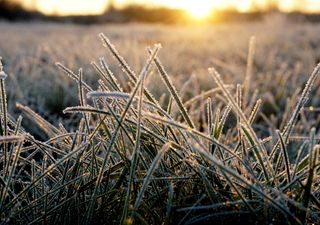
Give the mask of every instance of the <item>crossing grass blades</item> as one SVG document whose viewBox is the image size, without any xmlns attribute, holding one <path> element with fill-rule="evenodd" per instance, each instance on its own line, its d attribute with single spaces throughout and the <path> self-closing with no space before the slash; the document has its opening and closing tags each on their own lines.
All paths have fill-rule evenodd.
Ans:
<svg viewBox="0 0 320 225">
<path fill-rule="evenodd" d="M 251 224 L 311 224 L 320 221 L 319 158 L 318 138 L 314 128 L 307 132 L 309 136 L 302 134 L 293 133 L 295 125 L 300 120 L 299 113 L 304 109 L 320 69 L 319 64 L 313 71 L 287 121 L 284 129 L 262 139 L 254 128 L 254 123 L 259 114 L 263 100 L 259 100 L 250 105 L 250 84 L 253 78 L 252 70 L 255 44 L 254 37 L 250 42 L 247 70 L 244 83 L 234 86 L 226 85 L 217 70 L 213 68 L 208 69 L 208 82 L 212 82 L 212 95 L 207 99 L 207 92 L 195 97 L 191 102 L 205 100 L 207 111 L 203 116 L 206 120 L 201 124 L 195 122 L 178 93 L 158 56 L 160 44 L 146 50 L 148 57 L 140 73 L 136 74 L 121 56 L 105 35 L 100 34 L 102 43 L 122 69 L 133 88 L 125 93 L 117 79 L 118 74 L 113 74 L 105 60 L 101 58 L 99 63 L 91 62 L 99 78 L 99 88 L 95 90 L 85 82 L 82 68 L 76 73 L 57 62 L 57 66 L 78 84 L 79 106 L 65 108 L 64 114 L 80 114 L 81 120 L 76 129 L 66 128 L 61 124 L 57 127 L 51 124 L 27 106 L 16 104 L 24 115 L 32 119 L 39 129 L 50 138 L 46 141 L 38 141 L 21 126 L 22 116 L 15 120 L 7 112 L 5 81 L 7 76 L 1 62 L 0 70 L 1 124 L 0 131 L 1 137 L 0 211 L 2 224 L 174 224 L 229 224 L 236 221 Z M 168 90 L 168 105 L 160 104 L 147 89 L 145 82 L 153 68 L 157 70 Z M 216 108 L 214 93 L 222 93 L 224 105 L 222 109 Z M 227 128 L 231 114 L 237 118 L 234 126 Z M 174 103 L 180 112 L 179 116 L 173 116 L 172 110 Z"/>
</svg>

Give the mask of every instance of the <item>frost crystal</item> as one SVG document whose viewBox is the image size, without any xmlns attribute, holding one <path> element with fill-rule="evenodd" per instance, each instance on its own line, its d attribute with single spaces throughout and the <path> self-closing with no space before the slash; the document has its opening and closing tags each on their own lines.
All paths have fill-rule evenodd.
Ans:
<svg viewBox="0 0 320 225">
<path fill-rule="evenodd" d="M 6 79 L 7 75 L 4 71 L 0 71 L 0 79 L 4 79 L 2 80 Z"/>
</svg>

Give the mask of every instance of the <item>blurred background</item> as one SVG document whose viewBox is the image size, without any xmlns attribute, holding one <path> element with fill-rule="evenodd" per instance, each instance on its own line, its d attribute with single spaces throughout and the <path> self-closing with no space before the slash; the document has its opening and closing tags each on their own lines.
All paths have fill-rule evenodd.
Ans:
<svg viewBox="0 0 320 225">
<path fill-rule="evenodd" d="M 179 23 L 189 23 L 200 22 L 213 23 L 231 21 L 251 21 L 261 19 L 264 14 L 276 11 L 281 12 L 295 19 L 298 17 L 308 20 L 315 21 L 320 21 L 320 17 L 316 14 L 320 12 L 320 0 L 226 0 L 222 1 L 204 0 L 191 0 L 187 1 L 181 0 L 0 0 L 0 17 L 9 20 L 41 20 L 65 22 L 70 22 L 86 24 L 111 22 L 115 23 L 134 22 Z"/>
<path fill-rule="evenodd" d="M 248 96 L 252 96 L 253 101 L 259 98 L 263 99 L 263 118 L 271 121 L 279 128 L 281 115 L 289 112 L 291 106 L 296 100 L 299 89 L 304 85 L 314 67 L 320 60 L 320 0 L 111 0 L 0 0 L 0 55 L 3 59 L 4 68 L 8 76 L 6 80 L 9 111 L 16 118 L 21 112 L 16 106 L 17 102 L 29 107 L 54 124 L 62 123 L 69 127 L 78 120 L 62 112 L 65 107 L 79 105 L 77 84 L 54 64 L 59 61 L 75 73 L 82 67 L 84 74 L 84 79 L 94 90 L 98 88 L 99 73 L 91 66 L 92 61 L 100 66 L 100 58 L 104 58 L 125 91 L 130 93 L 132 84 L 117 62 L 103 46 L 97 34 L 102 32 L 109 38 L 137 75 L 143 66 L 148 55 L 145 48 L 159 42 L 163 47 L 159 53 L 159 57 L 177 89 L 184 102 L 202 93 L 216 87 L 213 81 L 208 78 L 208 67 L 214 67 L 222 74 L 224 82 L 228 84 L 243 83 L 247 68 L 249 40 L 252 36 L 256 37 L 252 74 L 254 78 Z M 170 95 L 154 67 L 146 82 L 147 87 L 157 99 L 166 105 Z M 190 114 L 200 121 L 205 105 L 200 101 L 189 106 Z M 24 119 L 30 132 L 41 136 L 42 134 L 34 124 Z M 310 103 L 313 107 L 320 107 L 320 97 L 314 97 Z M 217 103 L 222 110 L 223 102 L 217 98 Z M 320 96 L 320 88 L 316 88 L 315 96 Z M 320 115 L 310 113 L 306 116 L 319 117 Z M 320 87 L 320 80 L 315 85 Z M 304 126 L 305 131 L 310 130 Z"/>
</svg>

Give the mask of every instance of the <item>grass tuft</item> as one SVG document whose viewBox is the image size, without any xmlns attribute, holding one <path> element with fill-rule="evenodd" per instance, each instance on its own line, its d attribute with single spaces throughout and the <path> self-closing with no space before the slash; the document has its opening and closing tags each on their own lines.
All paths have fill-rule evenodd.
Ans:
<svg viewBox="0 0 320 225">
<path fill-rule="evenodd" d="M 250 40 L 247 69 L 243 85 L 226 85 L 215 68 L 209 69 L 209 73 L 217 85 L 200 94 L 194 94 L 184 103 L 172 81 L 158 57 L 161 46 L 157 44 L 148 49 L 147 60 L 137 76 L 105 34 L 99 34 L 103 44 L 129 79 L 129 88 L 122 86 L 117 71 L 112 71 L 108 59 L 99 58 L 99 64 L 91 63 L 99 81 L 95 85 L 87 80 L 82 69 L 77 73 L 57 62 L 58 67 L 76 83 L 78 102 L 62 111 L 70 116 L 77 114 L 75 125 L 53 124 L 27 106 L 16 104 L 18 108 L 38 126 L 40 133 L 47 139 L 39 140 L 26 132 L 21 116 L 16 120 L 9 115 L 5 85 L 6 74 L 0 59 L 0 99 L 1 107 L 0 146 L 0 215 L 2 224 L 187 224 L 211 223 L 282 224 L 316 224 L 319 220 L 319 148 L 316 128 L 309 129 L 317 120 L 308 121 L 309 117 L 303 109 L 314 93 L 312 89 L 316 82 L 320 66 L 316 67 L 307 82 L 297 103 L 293 98 L 281 116 L 268 115 L 266 109 L 269 103 L 276 104 L 276 95 L 266 99 L 256 91 L 252 94 L 255 77 L 253 66 L 255 51 L 255 37 Z M 165 84 L 169 94 L 161 104 L 149 93 L 147 80 L 154 64 Z M 174 117 L 172 111 L 176 102 L 181 115 Z M 282 130 L 281 124 L 288 124 Z"/>
</svg>

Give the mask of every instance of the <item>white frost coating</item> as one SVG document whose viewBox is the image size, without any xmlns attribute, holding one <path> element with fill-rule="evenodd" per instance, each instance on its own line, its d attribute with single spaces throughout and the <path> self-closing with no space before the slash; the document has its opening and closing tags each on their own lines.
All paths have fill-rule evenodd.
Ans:
<svg viewBox="0 0 320 225">
<path fill-rule="evenodd" d="M 3 80 L 7 78 L 7 74 L 3 71 L 0 71 L 0 79 L 4 79 Z"/>
<path fill-rule="evenodd" d="M 5 78 L 6 80 L 7 75 L 3 70 L 2 57 L 0 57 L 0 79 L 4 80 Z"/>
</svg>

